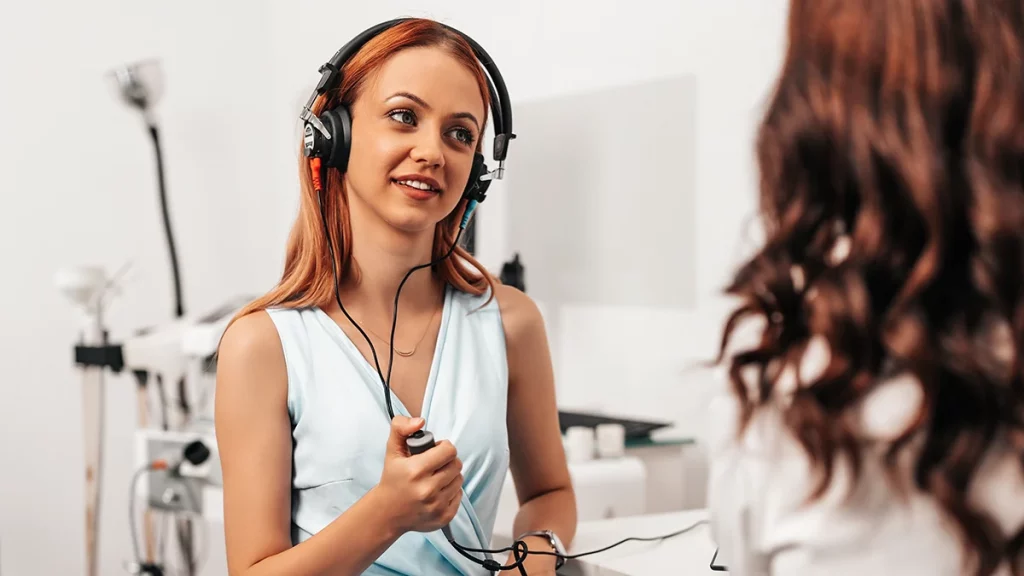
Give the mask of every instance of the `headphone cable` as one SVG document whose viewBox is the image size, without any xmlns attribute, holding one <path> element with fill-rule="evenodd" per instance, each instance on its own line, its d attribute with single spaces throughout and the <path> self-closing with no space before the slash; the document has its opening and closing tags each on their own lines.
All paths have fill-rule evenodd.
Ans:
<svg viewBox="0 0 1024 576">
<path fill-rule="evenodd" d="M 383 384 L 385 400 L 389 417 L 395 419 L 391 401 L 390 380 L 392 373 L 394 354 L 394 340 L 397 324 L 398 303 L 401 291 L 411 274 L 418 270 L 432 266 L 445 260 L 452 254 L 478 202 L 474 199 L 469 200 L 454 241 L 444 255 L 425 264 L 417 265 L 408 271 L 396 291 L 392 326 L 390 336 L 390 350 L 387 375 L 382 372 L 374 345 L 366 333 L 347 311 L 340 298 L 339 281 L 336 256 L 326 212 L 326 201 L 323 184 L 326 180 L 326 169 L 319 158 L 310 158 L 310 164 L 314 190 L 318 202 L 328 246 L 332 269 L 335 300 L 344 315 L 360 333 L 369 345 L 375 369 Z M 470 549 L 458 544 L 450 535 L 450 531 L 444 530 L 446 538 L 459 553 L 468 559 L 492 571 L 518 569 L 522 576 L 526 576 L 522 563 L 527 552 L 526 544 L 518 541 L 511 546 L 497 550 Z M 497 553 L 512 552 L 516 558 L 516 563 L 506 566 L 502 566 L 492 559 L 481 560 L 471 555 L 470 552 L 493 554 Z"/>
<path fill-rule="evenodd" d="M 394 355 L 394 341 L 397 324 L 398 304 L 401 291 L 411 274 L 421 269 L 433 266 L 445 260 L 453 253 L 474 209 L 478 202 L 474 199 L 469 200 L 454 241 L 444 255 L 427 263 L 418 265 L 410 269 L 400 283 L 395 295 L 393 318 L 389 344 L 390 348 L 387 374 L 386 378 L 380 366 L 376 351 L 371 340 L 366 333 L 345 309 L 340 297 L 337 261 L 326 213 L 326 201 L 322 184 L 326 179 L 326 167 L 322 166 L 320 158 L 310 158 L 310 164 L 314 189 L 318 202 L 332 266 L 335 301 L 345 316 L 360 333 L 369 345 L 376 371 L 382 382 L 388 414 L 390 418 L 395 419 L 391 401 L 390 381 L 392 372 Z M 526 543 L 518 539 L 510 546 L 494 550 L 470 548 L 463 546 L 454 540 L 449 530 L 443 530 L 447 540 L 462 556 L 492 571 L 519 569 L 521 576 L 527 576 L 523 563 L 528 554 L 555 556 L 563 561 L 603 552 L 630 541 L 660 541 L 685 533 L 707 522 L 703 519 L 681 530 L 663 536 L 648 538 L 630 537 L 598 550 L 570 555 L 563 555 L 556 552 L 538 551 L 530 551 Z M 503 566 L 491 558 L 481 560 L 470 553 L 497 554 L 511 552 L 516 562 Z"/>
<path fill-rule="evenodd" d="M 333 285 L 335 300 L 342 312 L 350 322 L 361 334 L 369 346 L 374 362 L 374 367 L 384 386 L 386 407 L 390 420 L 395 417 L 391 400 L 390 385 L 394 356 L 394 341 L 397 324 L 398 305 L 400 293 L 405 283 L 414 272 L 437 264 L 445 260 L 452 254 L 476 204 L 475 200 L 470 200 L 460 228 L 452 245 L 444 255 L 428 263 L 415 266 L 406 273 L 396 292 L 394 303 L 393 320 L 390 335 L 388 368 L 386 378 L 381 368 L 375 348 L 370 338 L 357 322 L 353 319 L 344 306 L 340 297 L 337 261 L 326 213 L 326 204 L 322 184 L 326 179 L 326 169 L 319 158 L 312 158 L 310 161 L 314 187 L 326 236 L 334 279 Z"/>
<path fill-rule="evenodd" d="M 704 519 L 695 522 L 684 528 L 668 534 L 654 537 L 627 537 L 615 543 L 602 548 L 585 552 L 574 554 L 567 554 L 563 555 L 556 552 L 538 551 L 532 551 L 528 553 L 532 554 L 554 556 L 566 560 L 570 560 L 601 553 L 631 541 L 644 542 L 658 542 L 672 538 L 689 532 L 700 526 L 708 523 L 708 519 Z"/>
</svg>

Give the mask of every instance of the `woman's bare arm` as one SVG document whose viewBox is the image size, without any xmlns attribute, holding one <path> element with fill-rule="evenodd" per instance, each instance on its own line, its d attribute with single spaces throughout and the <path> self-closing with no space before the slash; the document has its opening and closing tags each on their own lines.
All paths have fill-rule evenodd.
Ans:
<svg viewBox="0 0 1024 576">
<path fill-rule="evenodd" d="M 509 394 L 507 418 L 510 449 L 510 468 L 521 505 L 514 522 L 514 536 L 533 530 L 552 530 L 566 547 L 570 546 L 576 530 L 576 503 L 559 429 L 552 363 L 543 319 L 535 303 L 526 295 L 513 287 L 498 286 L 496 291 L 506 335 L 507 357 L 509 368 Z M 530 573 L 550 574 L 554 572 L 554 558 L 550 556 L 530 556 L 527 563 Z M 550 543 L 532 536 L 525 541 L 531 550 L 550 550 Z"/>
<path fill-rule="evenodd" d="M 292 438 L 287 403 L 287 380 L 285 360 L 277 331 L 267 312 L 257 312 L 237 320 L 225 334 L 219 351 L 216 390 L 216 431 L 224 482 L 224 521 L 229 573 L 233 576 L 276 576 L 353 575 L 362 573 L 400 536 L 392 519 L 380 511 L 388 509 L 378 491 L 373 489 L 326 528 L 299 545 L 292 547 L 290 533 Z"/>
</svg>

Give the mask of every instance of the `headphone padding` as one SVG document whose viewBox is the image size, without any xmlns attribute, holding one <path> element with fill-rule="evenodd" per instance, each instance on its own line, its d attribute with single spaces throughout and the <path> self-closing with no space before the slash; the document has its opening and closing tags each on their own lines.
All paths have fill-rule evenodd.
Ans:
<svg viewBox="0 0 1024 576">
<path fill-rule="evenodd" d="M 351 148 L 351 117 L 346 106 L 341 106 L 324 112 L 320 115 L 320 119 L 331 136 L 329 141 L 324 142 L 328 151 L 324 159 L 326 166 L 338 169 L 342 173 L 346 172 Z"/>
<path fill-rule="evenodd" d="M 467 183 L 463 193 L 463 198 L 470 198 L 477 189 L 483 184 L 479 179 L 486 171 L 485 159 L 483 155 L 478 152 L 474 154 L 473 162 Z"/>
</svg>

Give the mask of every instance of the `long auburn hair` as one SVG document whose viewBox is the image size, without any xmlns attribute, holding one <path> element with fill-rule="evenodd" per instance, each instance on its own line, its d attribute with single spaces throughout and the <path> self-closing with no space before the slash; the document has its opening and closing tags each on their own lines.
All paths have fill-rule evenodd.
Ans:
<svg viewBox="0 0 1024 576">
<path fill-rule="evenodd" d="M 300 151 L 299 158 L 300 196 L 299 213 L 289 235 L 282 278 L 274 288 L 239 311 L 235 319 L 266 308 L 325 306 L 334 300 L 333 271 L 309 161 Z M 315 113 L 341 105 L 351 106 L 368 80 L 398 51 L 415 47 L 437 47 L 445 50 L 475 75 L 485 107 L 484 125 L 491 96 L 485 75 L 470 45 L 460 36 L 439 23 L 428 19 L 410 19 L 389 28 L 367 42 L 342 68 L 342 80 L 336 89 L 317 99 L 311 109 Z M 352 257 L 352 241 L 347 191 L 343 183 L 343 176 L 337 169 L 329 168 L 324 183 L 324 207 L 335 248 L 339 282 L 358 277 L 358 268 Z M 493 295 L 494 278 L 460 245 L 450 256 L 432 267 L 433 273 L 458 290 L 476 295 L 482 294 L 490 289 Z M 445 254 L 454 242 L 466 204 L 463 200 L 455 210 L 435 226 L 431 259 L 435 260 Z"/>
<path fill-rule="evenodd" d="M 888 474 L 896 473 L 897 457 L 914 444 L 913 483 L 934 498 L 959 528 L 966 559 L 977 574 L 991 574 L 1005 560 L 1019 576 L 1024 570 L 1024 526 L 1005 535 L 991 515 L 969 503 L 967 493 L 984 457 L 995 444 L 1007 445 L 1024 470 L 1024 382 L 1021 363 L 1024 337 L 1024 4 L 1020 0 L 791 0 L 786 58 L 757 137 L 756 151 L 760 172 L 759 214 L 767 240 L 737 272 L 726 291 L 741 301 L 726 323 L 718 360 L 727 359 L 730 384 L 743 405 L 741 431 L 758 408 L 768 404 L 784 371 L 798 376 L 782 417 L 821 475 L 811 499 L 820 498 L 832 481 L 834 460 L 843 455 L 858 472 L 864 442 L 844 415 L 892 373 L 912 374 L 923 391 L 922 409 L 901 436 L 883 446 Z M 828 365 L 820 375 L 802 382 L 796 366 L 813 336 L 822 338 L 829 348 Z M 727 353 L 734 331 L 748 320 L 762 321 L 764 329 L 756 346 Z M 990 344 L 994 326 L 1006 329 L 1011 353 L 1000 355 Z M 838 241 L 849 247 L 844 259 L 834 258 Z"/>
</svg>

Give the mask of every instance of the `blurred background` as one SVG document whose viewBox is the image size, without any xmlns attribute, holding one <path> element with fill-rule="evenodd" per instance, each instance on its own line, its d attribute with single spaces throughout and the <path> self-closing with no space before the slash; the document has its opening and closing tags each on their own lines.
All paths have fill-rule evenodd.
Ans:
<svg viewBox="0 0 1024 576">
<path fill-rule="evenodd" d="M 781 0 L 522 0 L 500 3 L 459 0 L 409 1 L 241 0 L 157 2 L 41 0 L 5 3 L 0 18 L 0 239 L 3 375 L 0 379 L 0 575 L 86 575 L 84 371 L 75 364 L 75 346 L 84 337 L 80 311 L 58 286 L 60 271 L 83 266 L 99 266 L 109 276 L 126 269 L 103 310 L 102 322 L 114 343 L 175 320 L 173 285 L 161 215 L 154 151 L 143 115 L 123 102 L 109 71 L 143 59 L 157 63 L 162 90 L 149 116 L 159 125 L 170 219 L 174 230 L 186 316 L 196 318 L 268 289 L 280 275 L 285 243 L 297 206 L 298 112 L 318 78 L 317 68 L 352 36 L 377 22 L 400 16 L 427 16 L 454 26 L 481 42 L 500 67 L 514 102 L 516 139 L 510 148 L 507 180 L 495 184 L 478 213 L 474 251 L 495 275 L 517 255 L 523 267 L 526 291 L 543 307 L 555 360 L 559 403 L 562 409 L 667 424 L 648 440 L 634 440 L 625 453 L 643 464 L 641 513 L 702 507 L 706 486 L 700 440 L 706 403 L 717 382 L 710 371 L 690 368 L 714 355 L 726 304 L 719 293 L 740 256 L 756 241 L 753 134 L 782 56 L 786 3 Z M 155 417 L 140 425 L 140 396 L 133 376 L 108 370 L 104 387 L 97 570 L 103 575 L 124 574 L 133 558 L 129 509 L 132 475 L 150 457 Z M 196 574 L 226 575 L 216 487 L 202 486 L 203 509 L 195 521 Z M 624 513 L 599 503 L 580 507 L 585 517 Z"/>
</svg>

